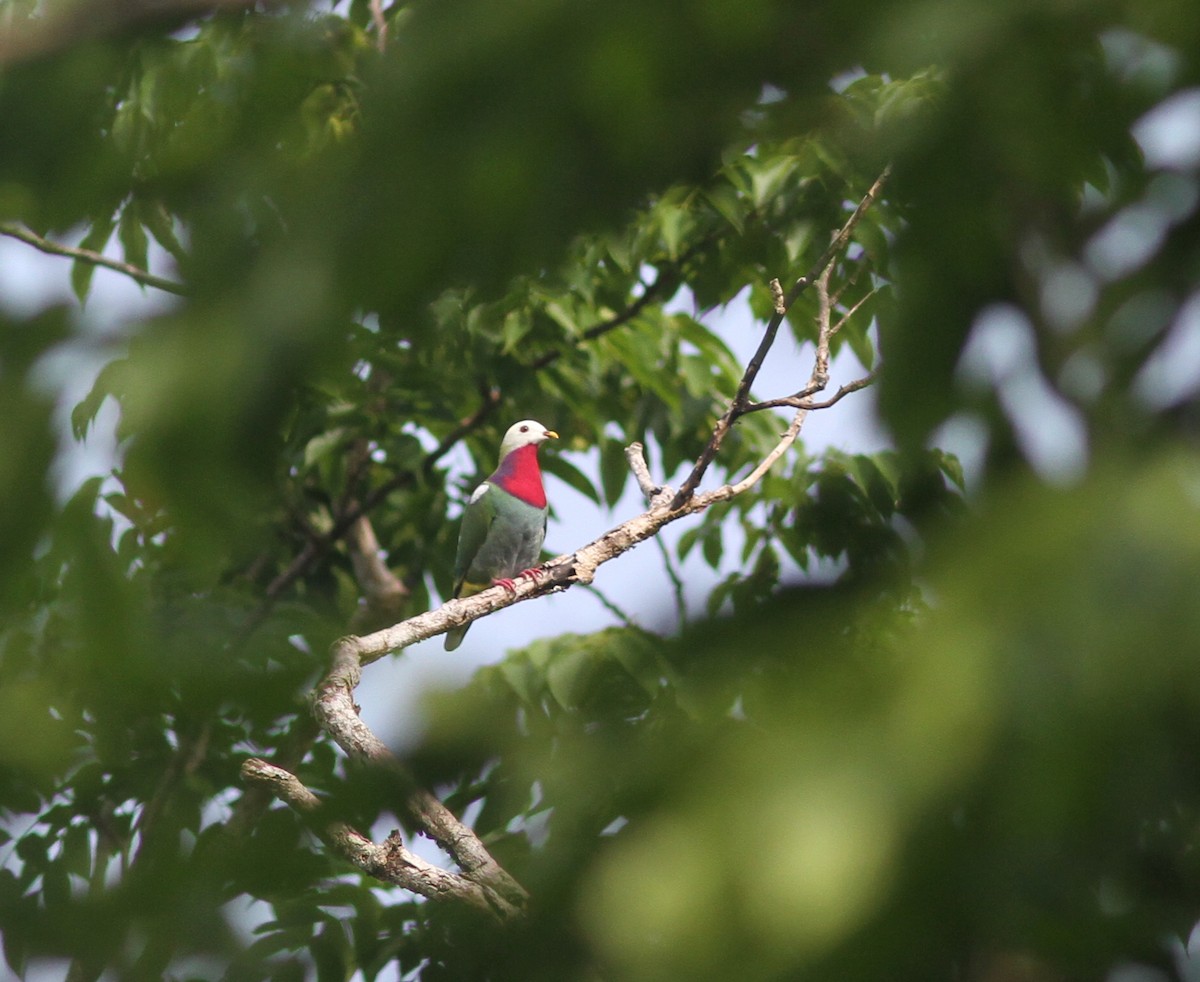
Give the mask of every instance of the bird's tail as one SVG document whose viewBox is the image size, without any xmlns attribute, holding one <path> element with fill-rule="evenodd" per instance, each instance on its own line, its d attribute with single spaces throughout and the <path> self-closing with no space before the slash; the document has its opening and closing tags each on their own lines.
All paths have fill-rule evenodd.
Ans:
<svg viewBox="0 0 1200 982">
<path fill-rule="evenodd" d="M 451 628 L 446 634 L 444 638 L 444 649 L 447 651 L 454 651 L 461 643 L 471 624 L 467 624 L 460 627 Z"/>
</svg>

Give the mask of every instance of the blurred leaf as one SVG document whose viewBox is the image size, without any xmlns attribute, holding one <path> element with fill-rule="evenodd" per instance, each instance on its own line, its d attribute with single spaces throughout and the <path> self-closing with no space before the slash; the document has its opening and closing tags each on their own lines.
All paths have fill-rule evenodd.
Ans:
<svg viewBox="0 0 1200 982">
<path fill-rule="evenodd" d="M 621 441 L 609 439 L 601 444 L 600 466 L 601 480 L 605 501 L 610 508 L 614 506 L 622 494 L 630 472 Z"/>
<path fill-rule="evenodd" d="M 560 455 L 555 454 L 546 456 L 541 463 L 542 468 L 545 472 L 558 478 L 595 503 L 600 505 L 600 498 L 591 480 L 584 475 L 580 470 Z"/>
<path fill-rule="evenodd" d="M 109 240 L 116 225 L 115 213 L 107 217 L 93 222 L 79 245 L 80 249 L 98 253 L 102 253 Z M 84 259 L 77 259 L 72 263 L 71 276 L 72 291 L 82 304 L 86 301 L 94 273 L 97 267 L 95 263 Z"/>
</svg>

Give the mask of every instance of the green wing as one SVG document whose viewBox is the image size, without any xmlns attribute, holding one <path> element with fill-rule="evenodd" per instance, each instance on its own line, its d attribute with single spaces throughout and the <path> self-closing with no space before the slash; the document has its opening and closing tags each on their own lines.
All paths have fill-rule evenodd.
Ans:
<svg viewBox="0 0 1200 982">
<path fill-rule="evenodd" d="M 473 494 L 464 512 L 455 563 L 454 574 L 455 581 L 454 596 L 459 597 L 464 580 L 471 565 L 487 537 L 488 530 L 496 516 L 495 488 L 489 483 L 485 482 Z"/>
</svg>

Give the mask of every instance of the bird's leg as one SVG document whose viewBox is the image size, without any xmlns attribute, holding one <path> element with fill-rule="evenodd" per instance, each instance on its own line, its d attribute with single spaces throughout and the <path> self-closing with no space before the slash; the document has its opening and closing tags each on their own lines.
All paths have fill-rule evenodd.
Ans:
<svg viewBox="0 0 1200 982">
<path fill-rule="evenodd" d="M 513 578 L 494 578 L 491 584 L 501 586 L 511 594 L 515 594 L 516 590 L 516 581 L 522 579 L 531 579 L 537 582 L 542 576 L 546 575 L 546 570 L 540 566 L 530 568 L 522 571 Z"/>
</svg>

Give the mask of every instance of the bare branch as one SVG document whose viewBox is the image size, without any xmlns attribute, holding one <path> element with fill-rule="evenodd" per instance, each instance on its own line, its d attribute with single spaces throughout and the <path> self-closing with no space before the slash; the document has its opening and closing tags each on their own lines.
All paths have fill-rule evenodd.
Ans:
<svg viewBox="0 0 1200 982">
<path fill-rule="evenodd" d="M 677 272 L 673 269 L 660 271 L 653 282 L 644 286 L 642 294 L 621 311 L 588 327 L 579 336 L 579 343 L 593 340 L 631 321 L 652 302 L 663 298 L 677 286 L 679 281 Z M 547 352 L 536 359 L 529 365 L 530 369 L 536 371 L 546 367 L 561 358 L 568 349 L 558 348 Z"/>
<path fill-rule="evenodd" d="M 388 26 L 383 12 L 382 0 L 369 0 L 369 9 L 373 25 L 376 30 L 376 49 L 381 53 L 385 52 L 388 35 Z"/>
<path fill-rule="evenodd" d="M 731 428 L 749 403 L 749 392 L 782 324 L 787 312 L 803 292 L 823 275 L 846 244 L 864 214 L 876 201 L 891 172 L 890 163 L 868 190 L 854 211 L 833 238 L 830 245 L 805 275 L 799 278 L 784 297 L 782 303 L 776 302 L 774 314 L 768 323 L 760 344 L 750 361 L 727 410 L 714 427 L 712 436 L 698 458 L 691 472 L 671 503 L 671 509 L 678 509 L 692 496 Z"/>
<path fill-rule="evenodd" d="M 351 623 L 351 630 L 367 629 L 376 625 L 395 622 L 402 615 L 411 592 L 387 565 L 382 556 L 382 551 L 370 520 L 364 515 L 360 515 L 348 530 L 346 540 L 356 580 L 364 600 L 356 611 Z"/>
<path fill-rule="evenodd" d="M 377 844 L 344 822 L 331 822 L 322 829 L 323 836 L 341 856 L 369 875 L 383 881 L 432 899 L 453 899 L 498 917 L 503 915 L 492 904 L 485 889 L 466 877 L 440 868 L 408 850 L 398 832 L 393 832 L 383 844 Z M 260 788 L 278 798 L 300 813 L 310 815 L 320 811 L 321 800 L 291 772 L 255 757 L 242 762 L 241 777 L 250 786 Z"/>
<path fill-rule="evenodd" d="M 152 274 L 138 266 L 113 259 L 93 250 L 64 245 L 48 239 L 16 223 L 0 223 L 0 234 L 11 237 L 30 245 L 47 254 L 67 257 L 121 273 L 146 286 L 183 296 L 189 292 L 185 285 Z"/>
<path fill-rule="evenodd" d="M 728 484 L 699 497 L 704 507 L 717 502 L 728 500 L 744 492 L 757 483 L 793 443 L 798 436 L 808 411 L 802 409 L 795 414 L 788 428 L 781 436 L 779 443 L 745 478 L 735 484 Z"/>
<path fill-rule="evenodd" d="M 830 336 L 836 335 L 867 301 L 877 293 L 877 289 L 873 289 L 866 294 L 855 303 L 838 321 L 830 330 Z M 836 298 L 830 302 L 836 303 Z"/>
<path fill-rule="evenodd" d="M 625 448 L 624 452 L 628 463 L 641 491 L 649 504 L 653 507 L 657 504 L 661 505 L 672 493 L 670 488 L 656 483 L 650 474 L 644 454 L 644 446 L 639 442 L 634 442 Z"/>
<path fill-rule="evenodd" d="M 876 382 L 878 375 L 876 371 L 865 376 L 842 385 L 832 397 L 822 401 L 814 402 L 809 398 L 814 392 L 807 388 L 791 396 L 783 397 L 752 404 L 746 408 L 746 413 L 785 407 L 810 411 L 830 408 L 847 395 L 861 390 Z"/>
<path fill-rule="evenodd" d="M 802 292 L 832 263 L 834 258 L 846 247 L 853 232 L 866 212 L 876 201 L 891 175 L 892 167 L 889 163 L 865 194 L 852 214 L 832 240 L 829 246 L 814 264 L 806 275 L 797 280 L 785 298 L 785 306 L 789 309 Z"/>
<path fill-rule="evenodd" d="M 242 763 L 241 772 L 242 780 L 262 786 L 272 794 L 300 812 L 314 812 L 320 807 L 320 799 L 288 770 L 268 763 L 258 758 L 250 758 Z"/>
<path fill-rule="evenodd" d="M 353 692 L 361 679 L 361 667 L 367 663 L 359 651 L 359 639 L 351 636 L 334 643 L 331 669 L 314 692 L 313 703 L 314 713 L 321 725 L 350 757 L 382 767 L 394 775 L 405 793 L 404 802 L 409 818 L 447 851 L 462 870 L 464 876 L 484 889 L 493 907 L 506 917 L 515 916 L 521 909 L 527 896 L 523 888 L 497 864 L 471 829 L 460 821 L 431 793 L 415 786 L 399 761 L 362 721 L 353 700 Z M 387 632 L 376 632 L 371 638 Z"/>
<path fill-rule="evenodd" d="M 784 292 L 779 280 L 776 277 L 769 281 L 769 286 L 772 298 L 774 312 L 778 315 L 782 316 L 786 314 L 787 308 L 785 303 Z"/>
</svg>

